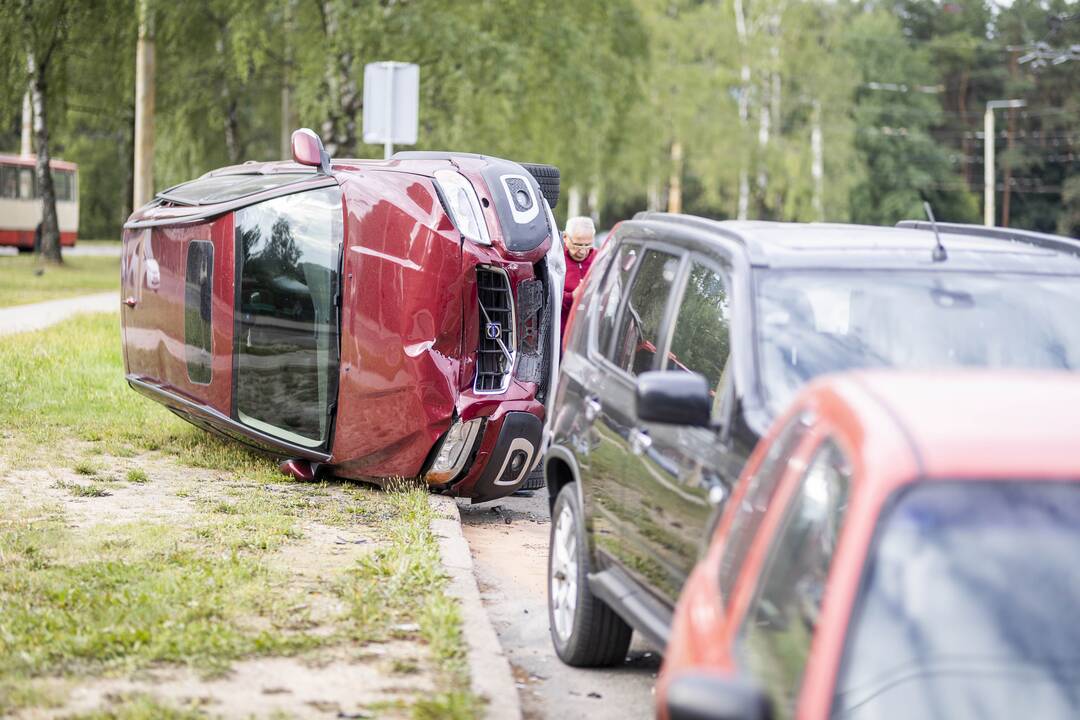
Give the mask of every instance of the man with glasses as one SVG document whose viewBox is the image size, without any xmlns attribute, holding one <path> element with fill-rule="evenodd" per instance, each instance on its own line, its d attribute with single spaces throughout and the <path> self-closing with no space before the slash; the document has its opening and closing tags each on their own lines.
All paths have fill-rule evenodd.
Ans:
<svg viewBox="0 0 1080 720">
<path fill-rule="evenodd" d="M 573 301 L 573 294 L 586 275 L 596 254 L 594 249 L 595 229 L 593 222 L 589 217 L 577 216 L 568 219 L 563 234 L 564 249 L 566 266 L 565 282 L 563 290 L 561 326 L 561 335 L 565 332 L 566 323 Z"/>
</svg>

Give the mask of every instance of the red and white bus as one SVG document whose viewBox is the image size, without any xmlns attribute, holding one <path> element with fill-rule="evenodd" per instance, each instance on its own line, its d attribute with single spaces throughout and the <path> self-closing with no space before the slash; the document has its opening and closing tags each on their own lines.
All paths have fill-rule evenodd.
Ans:
<svg viewBox="0 0 1080 720">
<path fill-rule="evenodd" d="M 36 158 L 0 154 L 0 246 L 16 246 L 21 252 L 34 250 L 36 230 L 42 219 L 42 204 L 35 171 Z M 62 246 L 73 246 L 77 238 L 79 211 L 78 196 L 77 167 L 75 163 L 54 159 L 50 163 L 56 196 L 56 206 Z"/>
</svg>

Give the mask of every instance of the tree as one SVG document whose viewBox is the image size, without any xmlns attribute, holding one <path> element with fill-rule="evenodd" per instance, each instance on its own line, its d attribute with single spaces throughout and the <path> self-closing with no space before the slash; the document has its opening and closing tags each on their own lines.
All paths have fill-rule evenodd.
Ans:
<svg viewBox="0 0 1080 720">
<path fill-rule="evenodd" d="M 33 113 L 33 128 L 36 152 L 36 180 L 42 203 L 42 220 L 40 228 L 40 253 L 47 262 L 62 263 L 55 191 L 50 165 L 50 131 L 49 112 L 54 93 L 62 95 L 67 60 L 73 49 L 70 40 L 71 26 L 81 20 L 87 9 L 80 4 L 57 0 L 19 0 L 6 4 L 0 12 L 0 32 L 4 37 L 15 38 L 19 45 L 15 52 L 25 70 L 23 88 L 29 89 Z"/>
</svg>

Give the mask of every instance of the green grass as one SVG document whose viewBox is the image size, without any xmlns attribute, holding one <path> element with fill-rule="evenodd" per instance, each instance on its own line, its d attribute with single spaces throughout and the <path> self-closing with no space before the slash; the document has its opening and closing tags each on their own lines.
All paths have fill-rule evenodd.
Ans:
<svg viewBox="0 0 1080 720">
<path fill-rule="evenodd" d="M 120 257 L 78 256 L 66 257 L 62 266 L 41 265 L 38 256 L 30 255 L 0 256 L 0 308 L 120 289 Z"/>
<path fill-rule="evenodd" d="M 473 718 L 479 713 L 478 700 L 468 692 L 468 673 L 457 603 L 444 594 L 445 581 L 425 488 L 406 484 L 385 493 L 352 483 L 300 484 L 280 476 L 273 462 L 187 424 L 129 388 L 123 378 L 117 316 L 81 316 L 46 330 L 9 337 L 0 347 L 0 459 L 10 466 L 76 471 L 85 481 L 56 480 L 55 485 L 76 496 L 109 499 L 102 483 L 127 480 L 130 493 L 151 479 L 176 482 L 177 464 L 196 468 L 174 493 L 192 506 L 182 523 L 144 520 L 81 527 L 68 521 L 62 506 L 25 506 L 0 502 L 0 715 L 21 707 L 45 707 L 63 703 L 37 685 L 49 678 L 83 679 L 104 674 L 126 674 L 165 663 L 188 666 L 210 675 L 245 657 L 293 654 L 344 643 L 363 644 L 402 636 L 426 647 L 439 692 L 404 706 L 417 718 Z M 302 539 L 304 522 L 344 527 L 364 526 L 385 541 L 325 588 L 347 609 L 317 633 L 287 573 L 269 561 L 273 552 Z M 197 717 L 141 697 L 122 700 L 87 718 Z M 140 465 L 126 470 L 115 458 L 137 457 Z"/>
</svg>

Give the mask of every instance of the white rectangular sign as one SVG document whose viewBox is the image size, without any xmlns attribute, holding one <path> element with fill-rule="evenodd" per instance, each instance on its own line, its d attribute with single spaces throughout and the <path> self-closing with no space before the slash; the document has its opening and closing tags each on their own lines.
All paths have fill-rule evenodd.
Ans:
<svg viewBox="0 0 1080 720">
<path fill-rule="evenodd" d="M 419 65 L 396 62 L 377 62 L 366 64 L 364 73 L 363 142 L 374 144 L 400 144 L 411 145 L 417 143 L 419 88 Z"/>
</svg>

